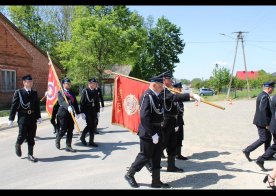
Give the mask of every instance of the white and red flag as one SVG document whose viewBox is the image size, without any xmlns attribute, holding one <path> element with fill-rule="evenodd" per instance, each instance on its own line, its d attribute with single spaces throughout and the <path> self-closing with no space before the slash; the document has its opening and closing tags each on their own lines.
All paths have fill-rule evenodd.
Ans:
<svg viewBox="0 0 276 196">
<path fill-rule="evenodd" d="M 114 96 L 112 108 L 112 124 L 115 124 L 120 125 L 128 129 L 133 132 L 138 132 L 138 128 L 140 121 L 140 109 L 139 102 L 140 98 L 143 94 L 149 87 L 149 84 L 129 78 L 125 77 L 121 75 L 117 75 L 115 78 L 114 92 Z"/>
</svg>

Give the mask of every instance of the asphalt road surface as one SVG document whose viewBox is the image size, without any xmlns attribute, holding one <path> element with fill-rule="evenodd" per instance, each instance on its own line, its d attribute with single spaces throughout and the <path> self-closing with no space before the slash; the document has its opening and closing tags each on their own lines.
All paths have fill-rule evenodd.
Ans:
<svg viewBox="0 0 276 196">
<path fill-rule="evenodd" d="M 65 152 L 65 137 L 61 141 L 61 151 L 55 148 L 55 137 L 52 126 L 48 120 L 38 126 L 36 142 L 34 149 L 34 156 L 38 158 L 40 162 L 34 163 L 27 160 L 27 143 L 22 144 L 22 157 L 16 157 L 14 146 L 18 131 L 17 127 L 0 131 L 0 175 L 0 189 L 132 189 L 123 177 L 139 151 L 139 140 L 138 136 L 119 126 L 111 125 L 111 107 L 106 107 L 100 118 L 98 129 L 101 134 L 95 135 L 95 141 L 99 146 L 98 148 L 82 146 L 76 131 L 73 138 L 72 147 L 77 149 L 77 153 Z M 241 150 L 257 139 L 257 128 L 252 124 L 255 108 L 255 100 L 234 101 L 231 106 L 226 102 L 215 102 L 227 108 L 222 110 L 203 103 L 196 107 L 193 102 L 185 103 L 184 122 L 185 138 L 183 143 L 182 154 L 190 159 L 186 161 L 176 161 L 177 166 L 184 169 L 185 173 L 166 173 L 166 159 L 162 159 L 161 180 L 171 185 L 173 189 L 269 189 L 262 181 L 266 173 L 260 170 L 254 162 L 248 162 Z M 140 172 L 136 173 L 135 177 L 141 189 L 150 189 L 151 175 L 144 167 Z M 249 155 L 254 159 L 263 153 L 265 147 L 261 146 Z M 275 164 L 275 161 L 267 161 L 264 166 L 271 170 Z M 84 128 L 85 122 L 79 118 L 78 122 L 81 130 Z"/>
</svg>

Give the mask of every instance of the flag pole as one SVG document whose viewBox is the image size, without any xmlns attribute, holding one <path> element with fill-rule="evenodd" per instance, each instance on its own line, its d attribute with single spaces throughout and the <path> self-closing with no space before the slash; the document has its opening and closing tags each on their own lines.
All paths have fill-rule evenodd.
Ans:
<svg viewBox="0 0 276 196">
<path fill-rule="evenodd" d="M 61 85 L 58 77 L 53 64 L 49 54 L 47 50 L 47 55 L 50 62 L 51 67 L 52 65 L 53 71 L 53 72 L 55 76 L 57 79 L 58 86 L 59 86 L 62 92 L 62 94 L 67 104 L 69 105 L 69 103 L 66 96 L 65 95 L 63 89 Z M 70 111 L 70 113 L 75 125 L 76 125 L 77 129 L 77 130 L 80 136 L 80 129 L 75 118 L 72 111 L 71 113 Z"/>
<path fill-rule="evenodd" d="M 145 83 L 149 84 L 150 82 L 143 80 L 133 77 L 121 74 L 114 72 L 113 72 L 110 70 L 104 70 L 104 73 L 109 74 L 120 75 L 125 77 L 131 79 Z M 216 107 L 220 109 L 225 110 L 225 107 L 220 106 L 211 102 L 207 101 L 202 98 L 201 97 L 201 102 L 202 102 L 209 105 Z M 180 92 L 172 88 L 171 88 L 165 87 L 172 92 L 180 94 Z"/>
</svg>

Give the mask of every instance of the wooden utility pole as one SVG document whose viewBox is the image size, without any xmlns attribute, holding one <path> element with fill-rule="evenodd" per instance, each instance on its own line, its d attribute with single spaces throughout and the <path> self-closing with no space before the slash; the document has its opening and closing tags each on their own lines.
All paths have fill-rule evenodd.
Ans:
<svg viewBox="0 0 276 196">
<path fill-rule="evenodd" d="M 237 37 L 236 40 L 237 40 L 236 44 L 236 48 L 235 52 L 234 61 L 233 63 L 231 75 L 228 89 L 227 94 L 226 100 L 227 99 L 228 101 L 229 97 L 229 96 L 231 88 L 233 77 L 234 70 L 236 59 L 237 52 L 239 40 L 241 40 L 243 52 L 244 65 L 245 69 L 246 79 L 247 83 L 248 99 L 250 98 L 250 93 L 249 95 L 250 90 L 249 85 L 247 69 L 245 56 L 244 45 L 243 37 L 243 33 L 247 33 L 249 32 L 244 32 L 238 31 L 240 32 L 235 32 L 233 33 L 237 33 Z"/>
</svg>

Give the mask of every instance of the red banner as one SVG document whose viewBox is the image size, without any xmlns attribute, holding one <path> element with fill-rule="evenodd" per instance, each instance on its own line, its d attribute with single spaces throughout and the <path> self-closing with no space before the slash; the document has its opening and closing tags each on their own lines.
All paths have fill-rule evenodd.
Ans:
<svg viewBox="0 0 276 196">
<path fill-rule="evenodd" d="M 47 92 L 46 109 L 47 111 L 50 116 L 52 115 L 53 107 L 57 101 L 58 97 L 58 92 L 60 89 L 58 82 L 59 82 L 54 73 L 53 66 L 54 65 L 50 65 L 49 73 L 48 78 L 48 88 Z"/>
<path fill-rule="evenodd" d="M 139 104 L 140 98 L 143 94 L 149 87 L 149 84 L 132 79 L 130 79 L 126 77 L 118 75 L 115 78 L 114 92 L 114 96 L 112 108 L 112 124 L 115 124 L 120 125 L 128 129 L 133 132 L 138 132 L 138 128 L 140 121 L 140 109 Z"/>
</svg>

